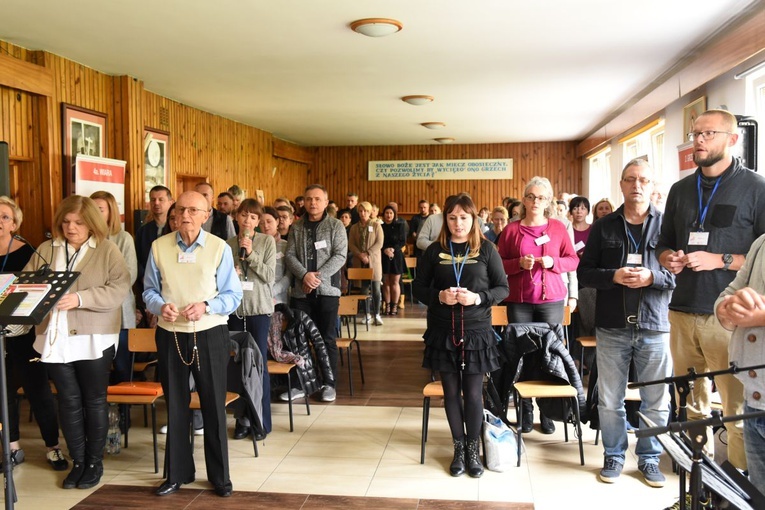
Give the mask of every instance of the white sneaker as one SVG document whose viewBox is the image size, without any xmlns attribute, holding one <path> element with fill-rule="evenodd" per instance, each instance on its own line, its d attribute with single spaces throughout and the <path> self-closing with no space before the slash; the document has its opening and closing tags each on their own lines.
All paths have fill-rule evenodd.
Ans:
<svg viewBox="0 0 765 510">
<path fill-rule="evenodd" d="M 167 434 L 168 428 L 167 424 L 164 425 L 159 428 L 159 433 L 162 434 Z"/>
<path fill-rule="evenodd" d="M 327 385 L 323 385 L 321 392 L 321 400 L 325 402 L 332 402 L 336 400 L 336 392 L 335 388 Z"/>
<path fill-rule="evenodd" d="M 202 428 L 197 428 L 199 429 L 194 429 L 194 430 L 193 434 L 196 436 L 203 436 L 204 434 L 204 429 Z"/>
<path fill-rule="evenodd" d="M 292 396 L 292 400 L 300 399 L 305 397 L 305 394 L 303 390 L 298 388 L 292 388 L 291 391 Z M 280 395 L 280 400 L 287 402 L 290 400 L 290 394 L 287 392 L 285 392 Z"/>
<path fill-rule="evenodd" d="M 380 326 L 383 325 L 383 321 L 380 315 L 378 314 L 376 314 L 374 320 L 374 325 Z"/>
<path fill-rule="evenodd" d="M 370 324 L 371 322 L 371 316 L 370 314 L 366 314 L 363 320 L 362 319 L 363 324 Z"/>
</svg>

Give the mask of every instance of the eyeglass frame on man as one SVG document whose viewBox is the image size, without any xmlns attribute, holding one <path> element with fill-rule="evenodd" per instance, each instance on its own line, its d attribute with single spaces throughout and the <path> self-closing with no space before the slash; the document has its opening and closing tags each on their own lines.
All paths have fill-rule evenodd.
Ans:
<svg viewBox="0 0 765 510">
<path fill-rule="evenodd" d="M 689 141 L 693 142 L 695 139 L 700 138 L 706 141 L 711 141 L 715 139 L 716 134 L 722 134 L 733 135 L 734 133 L 730 132 L 714 130 L 704 130 L 706 131 L 693 132 L 689 132 L 687 135 Z"/>
<path fill-rule="evenodd" d="M 183 214 L 187 212 L 191 216 L 195 216 L 204 210 L 199 208 L 193 207 L 184 207 L 176 206 L 175 210 L 178 215 L 183 216 Z"/>
<path fill-rule="evenodd" d="M 630 185 L 634 185 L 637 181 L 640 185 L 645 186 L 651 184 L 653 180 L 645 177 L 628 177 L 621 180 Z"/>
</svg>

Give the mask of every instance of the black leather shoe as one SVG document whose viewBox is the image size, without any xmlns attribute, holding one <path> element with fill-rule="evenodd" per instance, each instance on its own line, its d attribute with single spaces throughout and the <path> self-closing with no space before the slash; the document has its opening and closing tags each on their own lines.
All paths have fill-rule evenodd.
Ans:
<svg viewBox="0 0 765 510">
<path fill-rule="evenodd" d="M 533 431 L 533 412 L 528 412 L 523 411 L 522 413 L 523 423 L 521 429 L 521 433 L 529 433 Z"/>
<path fill-rule="evenodd" d="M 77 488 L 82 489 L 89 489 L 99 484 L 103 473 L 103 465 L 102 461 L 95 461 L 86 465 L 85 469 L 81 477 L 77 483 Z"/>
<path fill-rule="evenodd" d="M 541 432 L 548 435 L 554 433 L 556 429 L 553 421 L 545 416 L 541 416 Z"/>
<path fill-rule="evenodd" d="M 230 497 L 232 494 L 233 490 L 231 486 L 216 486 L 214 489 L 215 494 L 220 497 Z"/>
<path fill-rule="evenodd" d="M 192 478 L 188 481 L 184 482 L 170 482 L 166 480 L 157 490 L 156 493 L 157 496 L 164 496 L 172 494 L 176 492 L 180 489 L 183 484 L 189 484 L 194 482 L 194 478 Z"/>
<path fill-rule="evenodd" d="M 236 440 L 240 440 L 245 438 L 249 436 L 250 431 L 250 427 L 245 426 L 238 423 L 235 424 L 235 428 L 233 438 Z"/>
</svg>

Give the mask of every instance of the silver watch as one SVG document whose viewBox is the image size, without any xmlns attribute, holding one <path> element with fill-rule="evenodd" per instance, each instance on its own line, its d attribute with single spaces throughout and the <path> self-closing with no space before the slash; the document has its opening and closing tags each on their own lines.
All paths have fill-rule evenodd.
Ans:
<svg viewBox="0 0 765 510">
<path fill-rule="evenodd" d="M 727 271 L 730 267 L 733 261 L 733 255 L 731 254 L 723 254 L 722 256 L 722 260 L 724 264 L 723 269 Z"/>
</svg>

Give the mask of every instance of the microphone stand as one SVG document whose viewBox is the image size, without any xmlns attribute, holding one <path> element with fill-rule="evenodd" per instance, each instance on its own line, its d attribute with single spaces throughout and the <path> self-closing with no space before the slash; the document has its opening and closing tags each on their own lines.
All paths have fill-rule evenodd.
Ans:
<svg viewBox="0 0 765 510">
<path fill-rule="evenodd" d="M 9 436 L 10 432 L 7 389 L 5 355 L 6 332 L 4 325 L 0 325 L 0 418 L 4 424 L 2 433 L 3 461 L 2 468 L 5 485 L 4 489 L 5 509 L 14 509 L 14 504 L 17 500 L 12 473 L 13 469 L 11 455 Z"/>
<path fill-rule="evenodd" d="M 718 426 L 728 422 L 765 417 L 765 411 L 744 414 L 721 418 L 719 411 L 712 411 L 712 417 L 707 419 L 681 422 L 672 422 L 665 426 L 657 426 L 645 429 L 639 429 L 635 431 L 636 438 L 651 437 L 671 431 L 676 433 L 687 432 L 690 439 L 692 454 L 692 463 L 690 476 L 691 510 L 701 510 L 699 499 L 703 488 L 701 466 L 703 454 L 703 448 L 707 441 L 706 428 L 710 426 Z M 681 508 L 684 508 L 685 503 L 684 498 L 681 502 Z"/>
<path fill-rule="evenodd" d="M 659 380 L 628 383 L 627 388 L 634 389 L 659 384 L 674 384 L 679 397 L 678 414 L 678 422 L 687 422 L 687 399 L 693 389 L 694 383 L 697 379 L 707 378 L 712 381 L 715 376 L 722 375 L 735 374 L 744 371 L 763 369 L 765 368 L 765 364 L 743 367 L 738 367 L 735 362 L 731 362 L 728 369 L 707 372 L 697 373 L 694 367 L 688 368 L 688 373 L 684 375 L 668 377 Z M 685 477 L 685 472 L 678 466 L 680 481 L 680 510 L 686 510 L 685 501 L 686 490 Z M 702 448 L 707 441 L 706 434 L 706 430 L 702 429 L 698 435 L 703 436 Z M 685 439 L 694 448 L 695 438 L 688 438 L 686 434 Z M 693 423 L 700 423 L 705 422 L 708 420 L 698 420 Z M 725 421 L 735 421 L 724 418 Z M 692 498 L 697 496 L 692 493 Z M 715 421 L 714 425 L 719 425 Z M 691 483 L 693 486 L 693 479 Z"/>
</svg>

